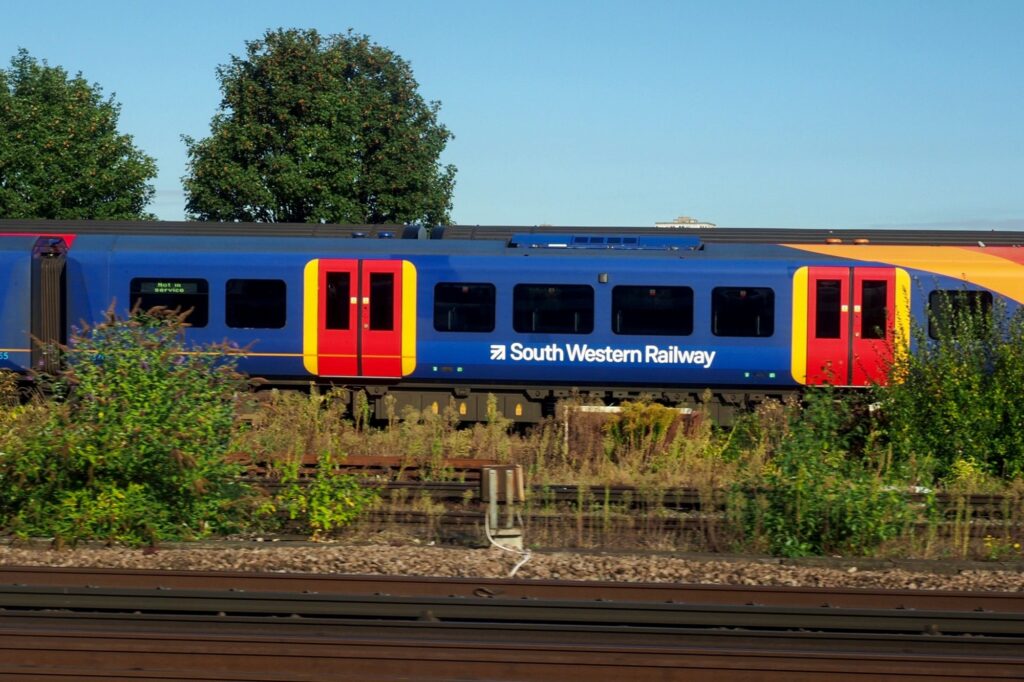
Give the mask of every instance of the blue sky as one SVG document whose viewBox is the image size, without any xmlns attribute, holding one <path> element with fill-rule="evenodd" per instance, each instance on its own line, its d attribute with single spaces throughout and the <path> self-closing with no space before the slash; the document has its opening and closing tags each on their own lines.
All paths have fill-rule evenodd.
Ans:
<svg viewBox="0 0 1024 682">
<path fill-rule="evenodd" d="M 187 172 L 182 134 L 204 138 L 221 99 L 214 70 L 270 28 L 311 28 L 334 34 L 353 28 L 410 60 L 424 98 L 442 102 L 440 119 L 455 135 L 442 160 L 458 167 L 452 219 L 461 224 L 643 226 L 685 214 L 731 227 L 965 227 L 1024 230 L 1024 1 L 794 1 L 790 2 L 408 1 L 269 2 L 261 0 L 147 2 L 5 1 L 0 31 L 0 59 L 6 65 L 19 47 L 100 85 L 122 105 L 120 128 L 160 165 L 154 210 L 161 219 L 183 219 L 181 177 Z"/>
</svg>

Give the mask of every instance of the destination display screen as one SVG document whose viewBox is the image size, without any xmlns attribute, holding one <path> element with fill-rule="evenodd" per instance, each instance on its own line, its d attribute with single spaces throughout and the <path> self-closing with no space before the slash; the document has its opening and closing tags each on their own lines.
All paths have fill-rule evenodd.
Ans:
<svg viewBox="0 0 1024 682">
<path fill-rule="evenodd" d="M 181 294 L 186 295 L 199 293 L 198 287 L 198 283 L 194 281 L 166 280 L 144 280 L 139 282 L 139 288 L 138 293 L 145 294 Z"/>
</svg>

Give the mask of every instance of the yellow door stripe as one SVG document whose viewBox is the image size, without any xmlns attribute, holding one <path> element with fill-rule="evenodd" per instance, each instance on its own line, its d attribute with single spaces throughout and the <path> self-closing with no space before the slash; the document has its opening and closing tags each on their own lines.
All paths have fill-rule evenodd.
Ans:
<svg viewBox="0 0 1024 682">
<path fill-rule="evenodd" d="M 800 384 L 806 384 L 807 362 L 807 329 L 808 307 L 808 282 L 809 278 L 808 267 L 801 267 L 794 273 L 793 282 L 793 315 L 791 349 L 791 372 L 794 380 Z"/>
<path fill-rule="evenodd" d="M 318 375 L 318 341 L 319 319 L 319 259 L 314 259 L 307 263 L 304 270 L 303 317 L 303 363 L 306 370 L 313 375 Z"/>
<path fill-rule="evenodd" d="M 911 279 L 909 273 L 902 268 L 895 268 L 895 310 L 893 351 L 894 349 L 894 361 L 898 364 L 904 360 L 909 352 L 911 320 Z"/>
<path fill-rule="evenodd" d="M 417 359 L 416 355 L 417 287 L 417 274 L 415 266 L 407 261 L 402 261 L 402 310 L 401 371 L 402 377 L 411 374 L 415 369 Z"/>
</svg>

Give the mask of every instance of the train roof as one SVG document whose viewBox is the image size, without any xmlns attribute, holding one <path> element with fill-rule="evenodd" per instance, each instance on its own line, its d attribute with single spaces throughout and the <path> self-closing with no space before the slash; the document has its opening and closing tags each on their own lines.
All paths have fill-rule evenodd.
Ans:
<svg viewBox="0 0 1024 682">
<path fill-rule="evenodd" d="M 47 234 L 224 237 L 244 238 L 257 237 L 303 237 L 315 239 L 333 239 L 499 241 L 510 243 L 524 235 L 587 235 L 592 237 L 641 236 L 658 239 L 673 236 L 700 246 L 706 244 L 770 244 L 859 243 L 905 245 L 1024 246 L 1024 232 L 996 230 L 954 230 L 767 228 L 692 228 L 546 226 L 482 226 L 452 225 L 427 228 L 416 225 L 349 225 L 302 223 L 245 223 L 239 222 L 28 220 L 2 219 L 0 223 L 0 234 Z"/>
</svg>

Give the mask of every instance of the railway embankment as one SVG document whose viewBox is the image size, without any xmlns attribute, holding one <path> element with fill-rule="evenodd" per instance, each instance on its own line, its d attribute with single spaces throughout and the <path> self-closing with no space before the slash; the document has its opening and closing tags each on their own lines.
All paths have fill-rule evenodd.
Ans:
<svg viewBox="0 0 1024 682">
<path fill-rule="evenodd" d="M 989 562 L 953 560 L 912 561 L 845 558 L 783 559 L 774 557 L 663 552 L 534 551 L 516 573 L 517 579 L 754 586 L 1024 592 L 1024 561 Z M 455 577 L 493 579 L 506 579 L 520 557 L 498 549 L 442 547 L 391 538 L 390 542 L 366 543 L 315 543 L 296 541 L 258 542 L 247 541 L 191 543 L 144 549 L 87 546 L 57 551 L 45 543 L 0 545 L 0 567 L 35 566 L 134 569 L 177 571 L 238 571 L 268 573 L 293 573 Z"/>
</svg>

